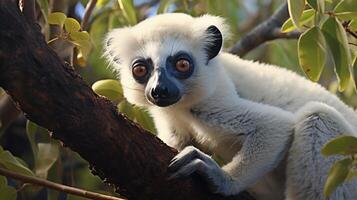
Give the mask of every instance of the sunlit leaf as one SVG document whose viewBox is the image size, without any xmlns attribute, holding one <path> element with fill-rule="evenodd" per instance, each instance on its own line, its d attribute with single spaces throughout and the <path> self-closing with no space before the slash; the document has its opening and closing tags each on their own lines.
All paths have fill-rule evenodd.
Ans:
<svg viewBox="0 0 357 200">
<path fill-rule="evenodd" d="M 38 128 L 38 125 L 33 122 L 29 120 L 27 120 L 26 127 L 26 131 L 27 137 L 31 146 L 31 147 L 33 154 L 34 158 L 38 157 L 37 156 L 38 151 L 37 146 L 35 140 L 36 132 Z"/>
<path fill-rule="evenodd" d="M 355 0 L 343 0 L 335 7 L 334 12 L 334 14 L 339 18 L 345 20 L 350 20 L 352 19 L 357 20 L 357 1 Z"/>
<path fill-rule="evenodd" d="M 74 41 L 89 41 L 90 39 L 89 33 L 86 31 L 82 31 L 80 32 L 74 32 L 69 35 L 70 39 Z"/>
<path fill-rule="evenodd" d="M 78 46 L 80 51 L 84 58 L 87 58 L 90 52 L 91 48 L 91 42 L 88 40 L 79 40 L 77 41 L 73 41 L 74 44 Z"/>
<path fill-rule="evenodd" d="M 8 185 L 6 177 L 0 175 L 0 199 L 3 200 L 16 200 L 17 198 L 17 193 L 16 189 Z"/>
<path fill-rule="evenodd" d="M 41 12 L 45 19 L 48 19 L 49 6 L 48 5 L 48 0 L 37 0 L 37 4 L 38 4 L 41 10 Z"/>
<path fill-rule="evenodd" d="M 118 108 L 119 112 L 120 112 L 126 115 L 129 119 L 134 120 L 135 118 L 135 111 L 133 107 L 133 105 L 132 105 L 125 100 L 124 100 L 119 103 Z"/>
<path fill-rule="evenodd" d="M 66 19 L 67 18 L 65 14 L 61 12 L 53 12 L 48 15 L 48 22 L 49 24 L 58 25 L 61 27 L 62 27 Z"/>
<path fill-rule="evenodd" d="M 135 25 L 137 22 L 137 20 L 134 5 L 132 0 L 118 0 L 119 6 L 120 8 L 123 12 L 130 25 Z"/>
<path fill-rule="evenodd" d="M 52 166 L 57 160 L 59 155 L 59 148 L 57 143 L 39 143 L 38 146 L 38 154 L 36 162 L 35 170 L 34 170 L 36 175 L 39 177 L 46 179 L 49 170 Z"/>
<path fill-rule="evenodd" d="M 101 80 L 96 82 L 92 85 L 92 89 L 98 94 L 104 96 L 109 99 L 114 101 L 115 100 L 122 99 L 123 97 L 123 92 L 122 88 L 120 84 L 117 80 L 109 79 L 105 79 L 107 80 Z"/>
<path fill-rule="evenodd" d="M 341 136 L 333 139 L 326 143 L 321 150 L 322 155 L 326 156 L 335 155 L 347 155 L 356 154 L 357 152 L 357 138 L 353 136 L 352 136 L 344 135 L 346 136 Z"/>
<path fill-rule="evenodd" d="M 325 1 L 323 0 L 307 0 L 308 5 L 315 10 L 321 13 L 324 13 L 325 7 Z"/>
<path fill-rule="evenodd" d="M 0 149 L 0 165 L 14 172 L 17 172 L 26 175 L 30 176 L 34 176 L 34 173 L 29 169 L 25 166 L 20 163 L 9 151 L 4 151 L 1 147 Z"/>
<path fill-rule="evenodd" d="M 357 55 L 356 53 L 353 63 L 353 68 L 352 66 L 353 70 L 353 76 L 355 87 L 356 92 L 357 90 L 357 79 L 356 81 L 357 77 Z"/>
<path fill-rule="evenodd" d="M 79 23 L 76 19 L 72 18 L 66 18 L 64 22 L 64 26 L 65 30 L 69 33 L 77 32 L 79 31 L 81 27 Z"/>
<path fill-rule="evenodd" d="M 295 26 L 299 29 L 301 28 L 300 23 L 299 25 L 299 20 L 302 14 L 305 7 L 305 0 L 288 0 L 288 7 L 290 16 Z"/>
<path fill-rule="evenodd" d="M 325 184 L 323 194 L 324 192 L 325 197 L 329 197 L 336 189 L 336 188 L 344 182 L 349 172 L 350 164 L 351 166 L 352 161 L 350 158 L 346 158 L 346 159 L 341 160 L 334 163 L 330 170 Z"/>
<path fill-rule="evenodd" d="M 315 14 L 315 11 L 313 9 L 309 9 L 304 11 L 299 20 L 299 23 L 301 26 L 307 23 L 313 19 Z M 283 23 L 281 30 L 283 32 L 288 32 L 292 31 L 296 29 L 295 25 L 293 23 L 291 18 L 288 19 L 288 20 Z"/>
<path fill-rule="evenodd" d="M 162 2 L 161 0 L 158 8 L 157 13 L 158 14 L 159 14 L 167 12 L 170 5 L 172 5 L 172 3 L 173 3 L 177 0 L 162 0 Z"/>
<path fill-rule="evenodd" d="M 346 181 L 350 181 L 356 178 L 357 178 L 357 160 L 353 160 L 349 169 L 348 176 L 347 174 Z"/>
<path fill-rule="evenodd" d="M 357 20 L 352 20 L 349 24 L 349 28 L 354 31 L 357 31 Z"/>
<path fill-rule="evenodd" d="M 109 3 L 110 2 L 112 1 L 110 0 L 98 0 L 96 5 L 99 9 L 100 8 Z"/>
<path fill-rule="evenodd" d="M 315 82 L 319 80 L 320 76 L 325 64 L 326 56 L 326 45 L 324 37 L 320 29 L 316 25 L 303 33 L 299 39 L 298 44 L 298 49 L 299 61 L 300 65 L 307 76 L 308 77 Z"/>
<path fill-rule="evenodd" d="M 135 120 L 143 127 L 151 132 L 156 132 L 155 126 L 152 119 L 147 111 L 144 110 L 139 108 L 135 108 L 134 110 L 135 114 Z"/>
<path fill-rule="evenodd" d="M 329 52 L 330 52 L 334 62 L 335 70 L 339 83 L 339 90 L 341 91 L 345 90 L 350 80 L 350 72 L 352 72 L 351 56 L 349 50 L 348 46 L 348 42 L 346 34 L 340 22 L 334 17 L 330 17 L 323 23 L 322 27 L 322 31 L 324 35 L 329 48 Z"/>
</svg>

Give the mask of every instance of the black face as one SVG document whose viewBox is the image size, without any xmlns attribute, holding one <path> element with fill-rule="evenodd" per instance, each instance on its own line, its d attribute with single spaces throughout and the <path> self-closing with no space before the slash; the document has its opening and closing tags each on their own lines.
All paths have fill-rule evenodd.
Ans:
<svg viewBox="0 0 357 200">
<path fill-rule="evenodd" d="M 132 65 L 132 72 L 134 77 L 136 81 L 142 84 L 146 84 L 150 80 L 150 85 L 147 85 L 145 92 L 147 99 L 154 104 L 161 107 L 165 107 L 173 104 L 177 102 L 181 99 L 182 95 L 180 88 L 175 80 L 183 80 L 189 78 L 193 74 L 194 68 L 194 63 L 192 57 L 187 53 L 183 52 L 179 52 L 174 55 L 167 57 L 165 65 L 153 70 L 153 65 L 151 59 L 144 59 L 140 58 L 135 60 Z"/>
</svg>

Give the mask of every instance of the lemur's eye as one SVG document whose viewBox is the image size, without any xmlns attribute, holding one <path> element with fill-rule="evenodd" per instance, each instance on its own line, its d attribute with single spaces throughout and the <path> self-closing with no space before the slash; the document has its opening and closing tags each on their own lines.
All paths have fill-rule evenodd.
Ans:
<svg viewBox="0 0 357 200">
<path fill-rule="evenodd" d="M 137 65 L 133 67 L 132 72 L 134 76 L 139 77 L 137 78 L 144 77 L 148 72 L 147 67 L 144 65 Z"/>
<path fill-rule="evenodd" d="M 176 68 L 179 72 L 184 72 L 182 73 L 190 71 L 191 65 L 189 61 L 185 59 L 181 59 L 177 61 L 175 66 Z"/>
</svg>

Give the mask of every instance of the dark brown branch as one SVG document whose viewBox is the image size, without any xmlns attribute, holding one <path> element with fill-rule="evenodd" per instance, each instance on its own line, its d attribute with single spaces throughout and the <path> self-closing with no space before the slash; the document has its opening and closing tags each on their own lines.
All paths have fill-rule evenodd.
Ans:
<svg viewBox="0 0 357 200">
<path fill-rule="evenodd" d="M 88 30 L 89 24 L 88 25 L 89 19 L 96 5 L 97 1 L 98 0 L 91 0 L 87 3 L 83 19 L 81 25 L 82 30 L 84 31 Z"/>
<path fill-rule="evenodd" d="M 204 184 L 196 176 L 179 180 L 166 180 L 170 173 L 166 170 L 170 160 L 177 154 L 176 150 L 169 147 L 152 134 L 136 125 L 124 116 L 117 113 L 116 107 L 109 101 L 95 94 L 87 84 L 75 73 L 71 67 L 61 61 L 57 55 L 46 43 L 40 32 L 40 28 L 34 24 L 30 24 L 24 19 L 16 5 L 10 0 L 0 0 L 0 7 L 0 72 L 0 86 L 4 88 L 20 106 L 29 119 L 53 132 L 53 137 L 59 139 L 67 146 L 78 153 L 90 163 L 93 172 L 109 183 L 116 187 L 117 191 L 133 200 L 138 199 L 176 200 L 183 199 L 223 199 L 218 195 L 210 194 Z M 245 192 L 239 199 L 251 199 Z"/>
<path fill-rule="evenodd" d="M 300 34 L 299 32 L 283 33 L 280 30 L 280 28 L 285 21 L 289 18 L 288 7 L 286 3 L 280 7 L 272 16 L 252 30 L 247 35 L 243 36 L 241 40 L 230 49 L 230 53 L 235 54 L 242 57 L 255 48 L 264 43 L 271 40 L 279 39 L 283 38 L 290 39 L 294 39 L 298 38 Z"/>
<path fill-rule="evenodd" d="M 26 184 L 30 183 L 36 185 L 41 186 L 70 194 L 87 198 L 95 200 L 125 200 L 120 198 L 119 198 L 101 194 L 88 191 L 68 186 L 52 182 L 47 180 L 29 176 L 24 175 L 10 171 L 1 167 L 0 168 L 0 175 L 1 175 L 15 179 L 20 181 L 24 183 L 23 187 L 27 185 Z"/>
</svg>

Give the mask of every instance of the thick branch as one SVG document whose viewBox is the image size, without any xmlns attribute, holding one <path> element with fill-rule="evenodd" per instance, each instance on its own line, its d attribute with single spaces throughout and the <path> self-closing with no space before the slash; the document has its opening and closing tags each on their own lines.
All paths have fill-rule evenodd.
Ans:
<svg viewBox="0 0 357 200">
<path fill-rule="evenodd" d="M 163 143 L 153 135 L 139 127 L 124 116 L 117 113 L 116 107 L 109 101 L 96 95 L 86 83 L 75 73 L 71 67 L 63 63 L 53 50 L 49 48 L 40 32 L 40 28 L 28 23 L 21 15 L 16 5 L 9 0 L 0 0 L 0 7 L 0 72 L 0 86 L 4 88 L 21 107 L 29 119 L 53 132 L 53 137 L 60 139 L 66 145 L 78 153 L 91 164 L 94 172 L 109 183 L 113 184 L 121 194 L 133 199 L 177 200 L 182 199 L 221 199 L 221 196 L 210 194 L 204 184 L 197 177 L 180 180 L 167 180 L 169 173 L 167 169 L 169 162 L 178 152 Z M 249 199 L 243 196 L 239 199 Z"/>
<path fill-rule="evenodd" d="M 283 38 L 289 39 L 294 38 L 292 39 L 298 38 L 300 34 L 299 32 L 283 33 L 280 30 L 280 28 L 285 21 L 289 18 L 288 7 L 286 3 L 280 7 L 272 16 L 262 23 L 255 28 L 246 35 L 236 44 L 230 49 L 230 53 L 235 54 L 242 57 L 255 48 L 264 43 L 271 40 Z"/>
<path fill-rule="evenodd" d="M 125 200 L 120 198 L 105 195 L 88 191 L 56 183 L 43 179 L 42 179 L 35 177 L 28 176 L 16 173 L 0 167 L 0 175 L 1 175 L 18 180 L 24 183 L 24 184 L 29 183 L 36 185 L 41 186 L 70 194 L 87 198 L 95 200 Z"/>
</svg>

